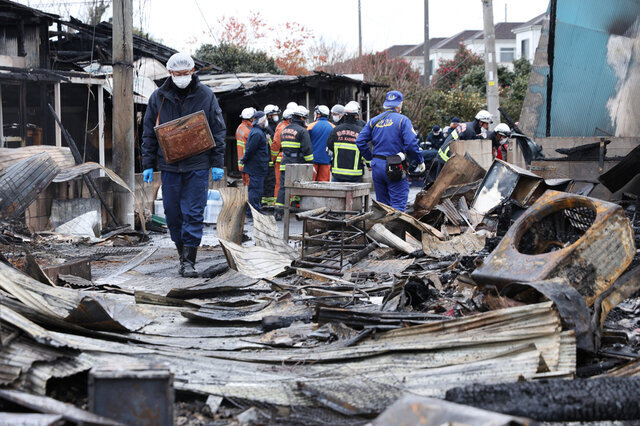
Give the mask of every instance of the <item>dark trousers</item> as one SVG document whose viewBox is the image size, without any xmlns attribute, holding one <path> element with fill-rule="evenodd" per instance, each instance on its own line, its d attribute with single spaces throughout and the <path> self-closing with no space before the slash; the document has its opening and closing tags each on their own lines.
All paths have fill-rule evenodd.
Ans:
<svg viewBox="0 0 640 426">
<path fill-rule="evenodd" d="M 285 170 L 281 170 L 280 173 L 280 184 L 275 204 L 276 208 L 282 209 L 284 206 L 284 201 L 285 191 L 284 187 L 285 177 Z"/>
<path fill-rule="evenodd" d="M 248 194 L 248 200 L 250 205 L 256 210 L 262 214 L 262 202 L 261 204 L 263 192 L 265 179 L 265 175 L 249 175 Z"/>
<path fill-rule="evenodd" d="M 264 179 L 264 187 L 262 195 L 262 200 L 263 204 L 272 205 L 275 201 L 276 194 L 275 193 L 276 180 L 275 171 L 275 167 L 272 166 L 268 167 L 267 174 Z"/>
<path fill-rule="evenodd" d="M 398 181 L 390 181 L 386 174 L 386 162 L 382 159 L 374 158 L 371 162 L 372 174 L 377 201 L 385 204 L 404 212 L 407 204 L 409 192 L 409 183 L 406 177 Z"/>
<path fill-rule="evenodd" d="M 172 241 L 178 244 L 196 247 L 200 244 L 203 230 L 204 210 L 206 206 L 209 180 L 209 169 L 180 173 L 161 171 L 162 184 L 163 206 Z"/>
</svg>

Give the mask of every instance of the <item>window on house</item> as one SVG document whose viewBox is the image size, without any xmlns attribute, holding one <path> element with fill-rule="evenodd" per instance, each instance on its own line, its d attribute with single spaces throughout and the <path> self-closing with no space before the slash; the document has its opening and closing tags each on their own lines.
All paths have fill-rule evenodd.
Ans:
<svg viewBox="0 0 640 426">
<path fill-rule="evenodd" d="M 529 56 L 529 39 L 525 39 L 521 40 L 521 58 L 530 59 Z"/>
<path fill-rule="evenodd" d="M 515 50 L 514 48 L 501 48 L 500 51 L 500 62 L 504 63 L 508 63 L 513 62 L 514 58 Z"/>
</svg>

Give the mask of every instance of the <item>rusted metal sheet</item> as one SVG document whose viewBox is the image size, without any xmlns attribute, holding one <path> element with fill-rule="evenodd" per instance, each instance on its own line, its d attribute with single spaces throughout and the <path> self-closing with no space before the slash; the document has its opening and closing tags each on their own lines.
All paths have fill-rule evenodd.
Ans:
<svg viewBox="0 0 640 426">
<path fill-rule="evenodd" d="M 47 153 L 42 153 L 9 166 L 0 177 L 0 216 L 11 219 L 19 217 L 37 197 L 40 192 L 50 184 L 59 171 L 58 167 Z"/>
<path fill-rule="evenodd" d="M 215 144 L 207 119 L 203 111 L 199 111 L 180 118 L 155 126 L 154 129 L 165 159 L 167 163 L 172 163 L 204 152 L 213 148 Z"/>
<path fill-rule="evenodd" d="M 596 334 L 596 347 L 600 347 L 600 332 L 610 311 L 621 302 L 635 294 L 640 288 L 640 267 L 637 266 L 624 274 L 613 283 L 614 284 L 598 296 L 593 306 L 594 310 L 592 324 L 592 328 Z"/>
<path fill-rule="evenodd" d="M 421 191 L 416 197 L 414 208 L 420 217 L 432 210 L 440 201 L 442 195 L 448 188 L 455 185 L 467 184 L 482 178 L 485 174 L 485 170 L 479 165 L 469 155 L 455 155 L 448 161 L 445 164 L 433 185 L 426 191 Z"/>
<path fill-rule="evenodd" d="M 76 276 L 91 281 L 91 260 L 88 258 L 84 258 L 55 265 L 46 266 L 42 268 L 45 274 L 55 283 L 57 282 L 58 276 L 67 274 Z"/>
<path fill-rule="evenodd" d="M 472 274 L 472 278 L 479 283 L 501 287 L 514 282 L 530 282 L 560 277 L 575 287 L 584 298 L 588 306 L 592 306 L 598 295 L 611 286 L 630 264 L 635 253 L 633 230 L 622 208 L 618 205 L 591 198 L 553 191 L 548 191 L 513 224 L 497 247 Z"/>
</svg>

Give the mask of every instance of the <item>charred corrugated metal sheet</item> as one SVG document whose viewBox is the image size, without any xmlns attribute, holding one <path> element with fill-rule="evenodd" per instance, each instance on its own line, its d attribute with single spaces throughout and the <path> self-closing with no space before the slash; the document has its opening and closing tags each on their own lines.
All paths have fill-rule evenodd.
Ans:
<svg viewBox="0 0 640 426">
<path fill-rule="evenodd" d="M 60 170 L 47 153 L 41 153 L 8 167 L 0 176 L 0 216 L 7 218 L 17 218 L 23 213 L 38 195 L 40 191 L 50 184 Z"/>
</svg>

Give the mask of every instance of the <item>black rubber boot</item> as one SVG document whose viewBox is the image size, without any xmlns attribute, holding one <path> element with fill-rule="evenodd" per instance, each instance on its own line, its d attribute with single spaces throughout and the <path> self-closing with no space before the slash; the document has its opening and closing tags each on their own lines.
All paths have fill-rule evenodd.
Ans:
<svg viewBox="0 0 640 426">
<path fill-rule="evenodd" d="M 184 267 L 183 252 L 184 248 L 182 243 L 175 243 L 176 248 L 178 252 L 179 258 L 179 276 L 183 276 L 184 271 Z"/>
<path fill-rule="evenodd" d="M 199 276 L 195 268 L 195 265 L 197 253 L 197 247 L 189 246 L 184 246 L 183 253 L 183 260 L 181 269 L 183 277 L 194 278 Z"/>
</svg>

